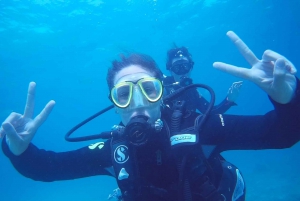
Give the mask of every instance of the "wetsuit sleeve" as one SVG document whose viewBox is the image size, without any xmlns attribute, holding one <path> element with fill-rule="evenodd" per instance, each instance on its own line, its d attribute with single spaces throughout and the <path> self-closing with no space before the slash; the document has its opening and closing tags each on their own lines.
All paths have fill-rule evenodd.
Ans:
<svg viewBox="0 0 300 201">
<path fill-rule="evenodd" d="M 300 93 L 299 80 L 297 80 L 297 89 L 293 100 L 287 104 L 280 104 L 270 99 L 276 110 L 271 111 L 264 115 L 248 116 L 224 115 L 213 115 L 209 116 L 200 134 L 202 143 L 205 144 L 215 145 L 219 152 L 227 150 L 238 150 L 271 149 L 287 148 L 292 146 L 300 140 L 300 125 L 299 121 L 300 117 Z"/>
<path fill-rule="evenodd" d="M 222 114 L 226 112 L 231 106 L 233 106 L 238 105 L 235 103 L 227 100 L 227 96 L 221 103 L 213 107 L 210 114 Z M 200 94 L 196 104 L 197 109 L 202 113 L 205 113 L 209 104 L 209 102 L 204 98 Z"/>
<path fill-rule="evenodd" d="M 2 149 L 4 153 L 9 159 L 16 170 L 24 176 L 30 178 L 34 180 L 48 182 L 62 180 L 68 180 L 91 176 L 98 175 L 110 175 L 106 168 L 111 166 L 110 149 L 110 145 L 107 141 L 104 145 L 100 150 L 100 146 L 93 149 L 86 147 L 77 150 L 65 152 L 61 152 L 57 153 L 52 151 L 47 151 L 42 149 L 38 149 L 35 145 L 31 144 L 29 146 L 20 156 L 16 156 L 10 151 L 5 139 L 2 140 Z"/>
</svg>

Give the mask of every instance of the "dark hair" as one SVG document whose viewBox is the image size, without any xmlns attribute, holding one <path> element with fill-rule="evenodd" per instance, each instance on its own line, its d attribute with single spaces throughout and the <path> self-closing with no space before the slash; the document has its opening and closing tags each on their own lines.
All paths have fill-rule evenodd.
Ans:
<svg viewBox="0 0 300 201">
<path fill-rule="evenodd" d="M 189 53 L 187 48 L 183 46 L 183 47 L 178 48 L 178 47 L 173 48 L 168 51 L 167 53 L 167 57 L 166 68 L 167 70 L 171 70 L 170 69 L 172 65 L 172 61 L 174 58 L 178 58 L 178 57 L 182 56 L 186 57 L 189 61 L 189 62 L 193 62 L 192 57 L 193 56 Z"/>
<path fill-rule="evenodd" d="M 110 91 L 114 85 L 114 79 L 116 74 L 121 70 L 129 66 L 130 65 L 138 65 L 142 67 L 144 69 L 154 74 L 154 75 L 157 79 L 162 80 L 163 76 L 162 72 L 161 72 L 156 63 L 150 56 L 143 54 L 135 53 L 133 53 L 126 56 L 122 54 L 120 55 L 121 61 L 116 60 L 112 61 L 112 66 L 108 69 L 107 78 L 106 78 L 109 89 Z"/>
</svg>

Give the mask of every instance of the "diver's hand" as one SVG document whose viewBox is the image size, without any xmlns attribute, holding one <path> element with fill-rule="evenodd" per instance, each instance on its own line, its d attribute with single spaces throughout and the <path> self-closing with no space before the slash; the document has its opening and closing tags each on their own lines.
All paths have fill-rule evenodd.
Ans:
<svg viewBox="0 0 300 201">
<path fill-rule="evenodd" d="M 243 83 L 243 81 L 237 81 L 239 82 L 234 82 L 230 88 L 228 90 L 227 96 L 227 100 L 233 102 L 236 100 L 239 95 L 240 89 Z"/>
<path fill-rule="evenodd" d="M 29 85 L 27 97 L 27 101 L 24 113 L 23 115 L 14 112 L 9 115 L 6 120 L 2 123 L 2 127 L 0 130 L 0 137 L 4 137 L 6 134 L 6 142 L 8 146 L 13 154 L 18 155 L 22 154 L 27 148 L 29 144 L 34 136 L 37 130 L 47 118 L 56 103 L 52 100 L 48 102 L 48 103 L 38 116 L 33 119 L 35 99 L 35 90 L 36 84 L 32 81 Z"/>
<path fill-rule="evenodd" d="M 260 61 L 254 54 L 240 38 L 233 32 L 229 31 L 227 35 L 236 46 L 241 53 L 248 62 L 252 67 L 251 69 L 236 66 L 220 62 L 216 62 L 212 65 L 216 68 L 238 77 L 246 79 L 251 81 L 258 85 L 262 89 L 274 100 L 279 103 L 284 104 L 290 102 L 294 95 L 296 87 L 296 79 L 295 77 L 296 69 L 292 63 L 283 56 L 275 52 L 270 50 L 266 50 L 263 55 Z"/>
</svg>

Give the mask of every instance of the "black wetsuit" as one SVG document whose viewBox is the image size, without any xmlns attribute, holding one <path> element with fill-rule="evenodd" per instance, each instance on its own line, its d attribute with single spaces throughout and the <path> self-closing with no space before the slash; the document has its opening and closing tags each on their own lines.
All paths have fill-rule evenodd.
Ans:
<svg viewBox="0 0 300 201">
<path fill-rule="evenodd" d="M 200 95 L 196 88 L 191 88 L 186 91 L 182 94 L 176 99 L 174 101 L 180 100 L 184 100 L 186 103 L 187 109 L 191 111 L 195 111 L 197 109 L 200 113 L 205 113 L 209 104 L 209 103 L 204 97 Z M 172 76 L 168 76 L 163 79 L 164 89 L 165 87 L 164 96 L 165 96 L 172 93 L 182 87 L 178 84 L 179 85 L 171 85 L 176 82 Z M 222 114 L 226 112 L 231 106 L 235 106 L 237 104 L 236 103 L 229 101 L 228 101 L 226 97 L 221 103 L 213 107 L 212 111 L 211 109 L 211 114 Z"/>
<path fill-rule="evenodd" d="M 211 149 L 212 153 L 210 159 L 214 160 L 214 157 L 218 157 L 221 152 L 228 150 L 248 150 L 271 149 L 278 149 L 287 148 L 292 146 L 300 140 L 300 90 L 298 81 L 296 95 L 290 103 L 283 105 L 275 102 L 271 100 L 274 106 L 275 110 L 271 111 L 264 115 L 247 116 L 227 115 L 210 115 L 204 125 L 200 134 L 200 139 L 201 145 L 208 145 Z M 11 153 L 4 139 L 2 143 L 2 148 L 5 155 L 9 158 L 16 170 L 26 177 L 36 180 L 48 182 L 62 180 L 68 180 L 98 175 L 112 175 L 109 170 L 112 166 L 112 154 L 110 140 L 106 141 L 103 145 L 94 149 L 87 147 L 72 151 L 57 153 L 37 148 L 34 144 L 30 144 L 27 150 L 19 156 L 16 156 Z M 153 193 L 149 192 L 143 200 L 170 201 L 176 201 L 178 197 L 176 191 L 176 186 L 178 183 L 178 174 L 175 162 L 169 153 L 170 143 L 166 133 L 166 125 L 161 132 L 156 135 L 161 137 L 152 138 L 154 139 L 143 147 L 138 148 L 137 155 L 137 159 L 141 177 L 148 185 L 152 185 L 159 188 L 168 190 L 168 198 L 162 198 Z M 191 113 L 182 123 L 182 128 L 193 126 L 198 113 Z M 194 199 L 198 201 L 197 195 L 198 181 L 196 180 L 191 183 Z M 214 184 L 218 187 L 222 175 L 218 169 L 214 169 L 216 178 Z M 157 164 L 157 153 L 158 149 L 161 153 L 161 163 Z M 170 122 L 170 117 L 164 113 L 162 118 L 166 122 Z"/>
</svg>

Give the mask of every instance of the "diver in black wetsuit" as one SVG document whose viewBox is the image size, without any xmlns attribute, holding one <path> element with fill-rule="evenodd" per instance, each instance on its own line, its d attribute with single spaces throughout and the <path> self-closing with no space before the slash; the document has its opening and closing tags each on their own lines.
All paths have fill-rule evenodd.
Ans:
<svg viewBox="0 0 300 201">
<path fill-rule="evenodd" d="M 38 148 L 30 142 L 37 130 L 50 114 L 55 102 L 51 100 L 39 115 L 33 119 L 35 83 L 30 83 L 28 92 L 27 101 L 24 114 L 11 113 L 2 124 L 0 135 L 5 136 L 2 142 L 2 150 L 17 170 L 23 175 L 32 179 L 46 182 L 62 180 L 68 180 L 98 175 L 109 175 L 115 177 L 121 192 L 123 201 L 154 201 L 223 201 L 227 200 L 240 201 L 245 199 L 245 185 L 239 170 L 219 157 L 222 151 L 233 150 L 281 149 L 293 146 L 300 138 L 300 126 L 298 120 L 300 116 L 300 82 L 295 76 L 296 69 L 286 58 L 272 51 L 266 51 L 260 61 L 233 32 L 228 32 L 229 37 L 251 65 L 251 69 L 241 68 L 218 62 L 214 63 L 214 67 L 229 72 L 234 75 L 246 78 L 256 84 L 268 94 L 275 109 L 264 115 L 245 116 L 231 115 L 210 115 L 191 112 L 186 116 L 184 106 L 180 100 L 173 108 L 163 107 L 162 96 L 163 87 L 160 81 L 162 74 L 153 60 L 145 55 L 133 54 L 114 62 L 106 77 L 110 91 L 110 97 L 122 122 L 116 130 L 103 133 L 109 140 L 97 143 L 77 150 L 57 153 Z"/>
<path fill-rule="evenodd" d="M 181 88 L 188 85 L 194 83 L 190 77 L 194 64 L 194 62 L 191 55 L 186 47 L 176 47 L 171 49 L 167 52 L 167 56 L 166 69 L 170 71 L 171 76 L 164 76 L 163 83 L 165 91 L 164 96 L 168 95 Z M 196 88 L 193 88 L 188 90 L 182 94 L 176 99 L 172 102 L 176 102 L 178 100 L 186 100 L 187 109 L 191 111 L 195 111 L 196 109 L 203 114 L 207 109 L 209 102 L 198 92 Z M 227 97 L 218 105 L 214 106 L 210 114 L 222 114 L 226 112 L 230 107 L 236 105 L 235 101 L 239 94 L 240 87 L 242 86 L 242 81 L 234 82 L 230 88 L 229 88 Z"/>
<path fill-rule="evenodd" d="M 167 61 L 166 66 L 172 76 L 164 77 L 163 81 L 164 89 L 164 96 L 166 96 L 173 93 L 177 90 L 186 86 L 193 84 L 190 75 L 193 68 L 194 63 L 191 55 L 185 47 L 179 48 L 174 48 L 168 51 L 167 56 Z M 191 88 L 180 94 L 180 96 L 168 103 L 168 106 L 173 107 L 173 105 L 180 101 L 184 100 L 185 114 L 186 116 L 198 109 L 201 113 L 205 113 L 209 105 L 208 101 L 198 93 L 197 88 Z M 234 102 L 238 95 L 242 82 L 236 82 L 229 88 L 228 95 L 219 105 L 213 107 L 209 114 L 216 114 L 225 113 L 231 106 L 236 105 Z M 232 189 L 236 183 L 237 179 L 237 174 L 234 173 L 237 169 L 234 165 L 224 160 L 221 155 L 215 157 L 222 159 L 221 162 L 224 173 L 224 175 L 231 172 L 231 175 L 222 181 L 226 181 L 226 184 L 222 184 L 225 186 L 231 186 Z M 117 197 L 118 189 L 116 189 L 113 195 L 110 195 L 110 197 Z M 245 196 L 245 192 L 240 198 L 240 200 L 243 200 Z M 225 167 L 235 167 L 231 169 L 229 169 Z M 241 181 L 243 177 L 240 175 Z"/>
</svg>

